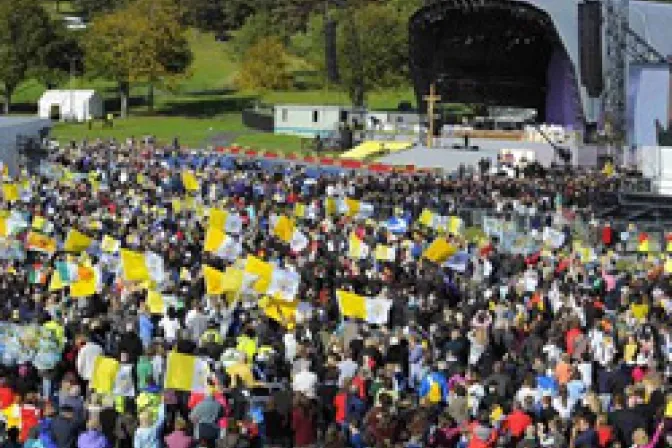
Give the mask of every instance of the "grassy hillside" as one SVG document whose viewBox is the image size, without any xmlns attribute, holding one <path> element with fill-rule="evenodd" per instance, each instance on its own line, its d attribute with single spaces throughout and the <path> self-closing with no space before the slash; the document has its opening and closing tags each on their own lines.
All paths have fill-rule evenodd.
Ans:
<svg viewBox="0 0 672 448">
<path fill-rule="evenodd" d="M 130 103 L 130 117 L 125 120 L 116 119 L 114 129 L 102 129 L 100 123 L 95 124 L 91 131 L 86 124 L 57 123 L 51 133 L 58 139 L 65 141 L 86 138 L 124 138 L 130 136 L 155 135 L 159 140 L 170 141 L 177 134 L 183 143 L 193 147 L 214 144 L 235 143 L 264 149 L 285 151 L 300 150 L 301 139 L 289 136 L 275 136 L 247 129 L 242 125 L 240 111 L 257 100 L 265 103 L 350 104 L 346 94 L 333 88 L 318 90 L 300 90 L 259 93 L 237 91 L 232 83 L 239 66 L 232 54 L 229 43 L 216 41 L 213 34 L 189 29 L 188 37 L 194 56 L 193 63 L 187 76 L 171 91 L 155 88 L 155 109 L 153 114 L 149 114 L 147 103 L 148 86 L 139 84 L 132 85 Z M 60 88 L 95 89 L 104 97 L 106 112 L 118 113 L 120 107 L 116 85 L 106 80 L 85 78 L 65 79 Z M 28 80 L 18 87 L 13 98 L 13 109 L 15 113 L 35 114 L 38 100 L 46 88 L 35 80 Z M 400 101 L 415 101 L 411 88 L 398 91 L 374 92 L 369 96 L 369 107 L 379 109 L 396 109 Z M 56 10 L 56 0 L 45 0 L 45 7 L 56 17 L 76 14 L 69 1 L 60 1 L 60 14 Z"/>
</svg>

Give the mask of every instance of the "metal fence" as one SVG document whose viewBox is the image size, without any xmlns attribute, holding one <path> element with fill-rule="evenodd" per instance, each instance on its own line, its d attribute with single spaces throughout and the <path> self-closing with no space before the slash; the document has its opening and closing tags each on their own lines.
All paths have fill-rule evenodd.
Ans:
<svg viewBox="0 0 672 448">
<path fill-rule="evenodd" d="M 533 214 L 516 211 L 499 212 L 492 209 L 460 208 L 456 213 L 464 222 L 465 227 L 483 227 L 485 218 L 492 218 L 501 220 L 507 234 L 530 234 L 536 228 L 540 235 L 549 213 L 537 213 Z M 624 243 L 617 244 L 616 248 L 619 252 L 630 253 L 638 252 L 640 235 L 647 234 L 650 252 L 664 252 L 666 248 L 666 235 L 672 231 L 672 226 L 661 222 L 639 222 L 633 227 L 631 222 L 620 220 L 610 220 L 617 242 L 620 233 L 627 232 L 628 236 Z M 597 221 L 585 216 L 580 212 L 575 214 L 567 213 L 551 212 L 553 226 L 558 229 L 568 227 L 573 240 L 580 241 L 586 246 L 598 248 L 602 242 L 602 230 L 605 225 L 604 220 Z"/>
</svg>

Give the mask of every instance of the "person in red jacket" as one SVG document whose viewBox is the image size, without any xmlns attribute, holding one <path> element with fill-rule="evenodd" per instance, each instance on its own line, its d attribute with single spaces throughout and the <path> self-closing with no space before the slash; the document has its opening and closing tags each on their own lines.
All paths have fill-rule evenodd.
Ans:
<svg viewBox="0 0 672 448">
<path fill-rule="evenodd" d="M 573 320 L 570 324 L 570 329 L 565 333 L 566 352 L 571 356 L 573 355 L 576 341 L 579 336 L 583 334 L 580 328 L 578 320 Z"/>
<path fill-rule="evenodd" d="M 602 242 L 605 246 L 609 247 L 613 245 L 614 243 L 614 232 L 609 223 L 607 223 L 605 227 L 602 228 L 602 237 L 601 235 Z"/>
<path fill-rule="evenodd" d="M 506 418 L 504 424 L 504 428 L 510 432 L 512 440 L 517 441 L 523 437 L 528 426 L 532 425 L 532 420 L 530 416 L 524 412 L 518 403 L 514 403 L 513 410 Z"/>
<path fill-rule="evenodd" d="M 14 392 L 11 387 L 8 386 L 6 378 L 2 377 L 4 378 L 0 378 L 0 410 L 4 409 L 8 407 L 14 403 Z"/>
<path fill-rule="evenodd" d="M 316 413 L 308 399 L 301 394 L 297 394 L 294 401 L 294 406 L 292 410 L 292 429 L 294 433 L 294 442 L 293 446 L 299 448 L 306 448 L 313 447 L 316 443 L 317 439 L 316 428 Z"/>
</svg>

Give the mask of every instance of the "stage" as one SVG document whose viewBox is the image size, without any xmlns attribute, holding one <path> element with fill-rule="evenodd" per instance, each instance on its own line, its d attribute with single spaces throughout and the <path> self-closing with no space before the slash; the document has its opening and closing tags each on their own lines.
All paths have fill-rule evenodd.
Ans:
<svg viewBox="0 0 672 448">
<path fill-rule="evenodd" d="M 440 168 L 449 172 L 457 170 L 461 164 L 477 167 L 479 161 L 483 158 L 490 159 L 494 166 L 501 150 L 533 152 L 535 160 L 545 166 L 549 166 L 552 162 L 561 163 L 554 150 L 549 144 L 533 142 L 484 139 L 469 139 L 469 146 L 477 146 L 479 150 L 454 149 L 452 145 L 464 145 L 464 139 L 458 138 L 442 138 L 440 146 L 430 149 L 424 146 L 417 145 L 410 149 L 385 156 L 377 160 L 381 163 L 396 165 L 414 165 L 419 168 Z M 587 157 L 591 151 L 581 148 L 571 147 L 572 157 L 572 164 L 585 166 L 595 164 L 596 156 Z"/>
</svg>

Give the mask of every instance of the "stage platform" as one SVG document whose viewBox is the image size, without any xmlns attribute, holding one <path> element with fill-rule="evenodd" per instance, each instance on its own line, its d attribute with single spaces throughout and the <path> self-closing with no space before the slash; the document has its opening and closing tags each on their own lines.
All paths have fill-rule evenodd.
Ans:
<svg viewBox="0 0 672 448">
<path fill-rule="evenodd" d="M 469 143 L 470 147 L 476 146 L 479 150 L 454 149 L 452 145 L 462 145 L 465 140 L 456 138 L 442 138 L 440 147 L 429 149 L 424 146 L 417 145 L 410 149 L 381 157 L 377 162 L 394 165 L 413 165 L 419 168 L 440 168 L 450 172 L 458 169 L 461 164 L 477 166 L 478 162 L 483 158 L 490 159 L 493 164 L 497 161 L 497 157 L 501 150 L 534 152 L 536 160 L 546 167 L 554 162 L 559 163 L 553 147 L 546 143 L 482 139 L 470 139 Z M 588 160 L 583 160 L 587 154 L 574 148 L 570 148 L 573 156 L 572 164 L 588 165 Z"/>
</svg>

